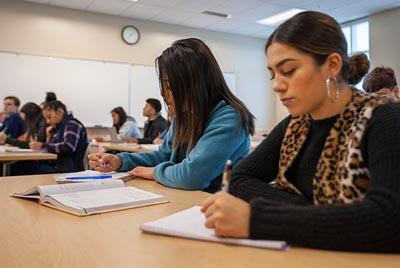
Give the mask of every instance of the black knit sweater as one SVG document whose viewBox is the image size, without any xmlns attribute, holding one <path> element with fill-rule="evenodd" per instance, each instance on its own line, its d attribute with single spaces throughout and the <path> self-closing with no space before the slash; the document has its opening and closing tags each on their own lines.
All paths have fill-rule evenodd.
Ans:
<svg viewBox="0 0 400 268">
<path fill-rule="evenodd" d="M 312 122 L 310 131 L 306 141 L 292 165 L 286 173 L 288 179 L 302 192 L 302 196 L 273 187 L 268 183 L 276 179 L 281 145 L 290 116 L 278 124 L 270 134 L 249 157 L 240 162 L 233 172 L 229 192 L 250 203 L 251 207 L 250 230 L 250 238 L 255 239 L 263 239 L 284 240 L 294 245 L 326 249 L 357 251 L 392 252 L 400 252 L 400 104 L 386 104 L 375 109 L 362 138 L 361 150 L 371 177 L 368 190 L 363 201 L 350 204 L 324 205 L 314 205 L 312 201 L 313 197 L 313 178 L 324 143 L 335 121 L 336 117 Z"/>
</svg>

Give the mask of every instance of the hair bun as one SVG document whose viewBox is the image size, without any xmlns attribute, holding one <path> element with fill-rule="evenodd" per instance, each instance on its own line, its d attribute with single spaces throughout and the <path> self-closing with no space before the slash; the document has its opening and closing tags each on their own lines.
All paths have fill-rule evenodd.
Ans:
<svg viewBox="0 0 400 268">
<path fill-rule="evenodd" d="M 348 82 L 352 85 L 359 83 L 361 80 L 367 73 L 370 67 L 370 63 L 368 58 L 366 54 L 364 53 L 358 53 L 356 54 L 355 54 L 349 58 L 349 73 L 350 73 Z"/>
</svg>

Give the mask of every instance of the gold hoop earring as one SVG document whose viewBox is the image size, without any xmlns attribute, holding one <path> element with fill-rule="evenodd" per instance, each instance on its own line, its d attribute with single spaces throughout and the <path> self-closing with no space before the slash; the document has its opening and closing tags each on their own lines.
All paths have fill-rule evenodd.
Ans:
<svg viewBox="0 0 400 268">
<path fill-rule="evenodd" d="M 326 86 L 327 94 L 330 100 L 335 103 L 336 102 L 338 101 L 340 92 L 339 91 L 338 83 L 336 77 L 330 77 L 326 79 Z M 335 95 L 336 96 L 332 97 L 331 92 L 331 84 L 330 86 L 331 78 L 335 83 Z"/>
</svg>

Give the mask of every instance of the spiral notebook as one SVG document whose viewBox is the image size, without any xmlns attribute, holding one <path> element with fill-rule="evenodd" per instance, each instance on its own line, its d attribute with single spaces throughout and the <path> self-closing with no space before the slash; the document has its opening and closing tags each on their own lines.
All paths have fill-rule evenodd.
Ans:
<svg viewBox="0 0 400 268">
<path fill-rule="evenodd" d="M 145 232 L 179 237 L 191 239 L 200 240 L 245 246 L 283 250 L 287 250 L 288 246 L 286 242 L 282 241 L 262 240 L 241 239 L 233 238 L 224 238 L 215 236 L 213 229 L 209 229 L 204 226 L 205 218 L 203 214 L 200 210 L 201 206 L 194 206 L 194 207 L 184 210 L 160 219 L 142 224 L 139 228 Z"/>
</svg>

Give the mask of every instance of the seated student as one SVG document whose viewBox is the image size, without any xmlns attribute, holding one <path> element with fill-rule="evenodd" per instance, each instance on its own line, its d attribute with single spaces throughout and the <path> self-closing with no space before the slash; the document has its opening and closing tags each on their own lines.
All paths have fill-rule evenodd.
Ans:
<svg viewBox="0 0 400 268">
<path fill-rule="evenodd" d="M 19 106 L 20 106 L 20 102 L 18 98 L 14 96 L 8 96 L 4 98 L 3 106 L 4 104 L 4 112 L 6 116 L 6 118 L 1 128 L 0 127 L 0 132 L 3 132 L 9 136 L 13 138 L 17 138 L 18 137 L 24 133 L 24 125 L 23 121 L 18 112 Z"/>
<path fill-rule="evenodd" d="M 371 72 L 366 75 L 363 82 L 363 88 L 366 92 L 373 93 L 395 97 L 399 97 L 399 89 L 397 83 L 395 74 L 393 69 L 389 67 L 385 67 L 381 66 L 383 67 L 378 67 L 374 68 Z"/>
<path fill-rule="evenodd" d="M 145 124 L 144 129 L 144 137 L 139 139 L 133 138 L 128 138 L 127 141 L 130 142 L 142 144 L 149 144 L 153 143 L 153 140 L 159 136 L 166 128 L 166 121 L 160 113 L 161 109 L 161 104 L 159 100 L 152 98 L 146 99 L 146 103 L 143 109 L 143 116 L 147 117 L 148 119 Z"/>
<path fill-rule="evenodd" d="M 25 129 L 25 133 L 18 138 L 13 138 L 1 132 L 0 135 L 0 144 L 4 143 L 22 148 L 29 148 L 29 142 L 32 140 L 36 140 L 40 142 L 46 142 L 46 128 L 47 124 L 42 114 L 42 109 L 36 103 L 30 102 L 23 105 L 19 113 L 21 117 L 24 121 Z"/>
<path fill-rule="evenodd" d="M 309 11 L 300 13 L 280 25 L 269 38 L 266 45 L 267 60 L 274 90 L 291 115 L 278 124 L 256 150 L 233 170 L 228 194 L 221 192 L 205 200 L 202 209 L 206 217 L 206 227 L 214 228 L 217 235 L 231 237 L 249 237 L 253 239 L 287 240 L 292 245 L 326 249 L 357 251 L 400 252 L 400 127 L 400 104 L 393 98 L 363 93 L 350 86 L 356 84 L 368 70 L 369 62 L 365 54 L 348 57 L 346 40 L 338 23 L 331 17 L 322 13 Z"/>
<path fill-rule="evenodd" d="M 128 117 L 125 111 L 122 107 L 115 107 L 111 112 L 113 123 L 113 125 L 116 129 L 117 133 L 121 139 L 122 140 L 123 140 L 127 137 L 131 137 L 140 138 L 142 137 L 139 129 L 137 125 L 136 120 L 132 117 Z"/>
<path fill-rule="evenodd" d="M 83 159 L 88 144 L 86 130 L 82 123 L 67 112 L 66 106 L 61 102 L 57 100 L 56 101 L 46 102 L 43 108 L 43 113 L 49 126 L 46 130 L 47 142 L 31 141 L 29 144 L 30 148 L 35 149 L 45 149 L 49 152 L 56 153 L 58 157 L 54 165 L 37 162 L 34 163 L 21 161 L 11 166 L 11 174 L 14 175 L 31 174 L 54 173 L 74 172 L 84 170 Z"/>
<path fill-rule="evenodd" d="M 215 58 L 207 46 L 200 39 L 191 38 L 176 41 L 156 59 L 163 98 L 168 106 L 174 107 L 175 115 L 169 131 L 158 151 L 146 153 L 121 153 L 116 155 L 104 154 L 94 154 L 89 156 L 89 164 L 98 171 L 128 171 L 135 176 L 156 180 L 160 183 L 169 187 L 192 190 L 200 189 L 205 191 L 214 192 L 219 189 L 225 162 L 230 158 L 235 165 L 248 155 L 250 150 L 249 134 L 254 134 L 254 117 L 240 100 L 233 95 L 226 83 Z"/>
</svg>

